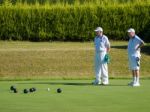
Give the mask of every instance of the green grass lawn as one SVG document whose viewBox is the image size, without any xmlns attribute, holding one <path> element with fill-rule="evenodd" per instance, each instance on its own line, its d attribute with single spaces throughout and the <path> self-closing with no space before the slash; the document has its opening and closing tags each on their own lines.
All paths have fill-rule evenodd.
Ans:
<svg viewBox="0 0 150 112">
<path fill-rule="evenodd" d="M 8 41 L 0 41 L 0 78 L 1 80 L 28 79 L 92 79 L 94 76 L 94 47 L 93 42 L 37 42 L 39 43 L 32 42 L 28 42 Z M 111 57 L 111 62 L 109 65 L 109 73 L 110 77 L 115 78 L 123 78 L 129 78 L 131 74 L 128 68 L 127 47 L 127 42 L 125 41 L 111 41 L 111 49 L 110 53 Z M 141 73 L 141 77 L 150 77 L 150 62 L 149 64 L 150 56 L 150 44 L 147 44 L 142 50 Z"/>
<path fill-rule="evenodd" d="M 47 112 L 120 112 L 118 111 L 125 112 L 149 112 L 150 108 L 149 103 L 150 105 L 150 94 L 149 96 L 150 90 L 150 81 L 148 80 L 142 80 L 141 83 L 142 87 L 135 87 L 135 88 L 127 86 L 128 81 L 130 80 L 110 80 L 110 85 L 108 86 L 95 86 L 91 85 L 91 80 L 40 80 L 38 81 L 0 81 L 0 111 L 3 112 L 42 112 L 40 111 Z M 38 90 L 34 93 L 27 94 L 23 94 L 22 90 L 25 88 L 29 88 L 32 87 L 36 87 Z M 10 93 L 9 89 L 11 85 L 15 85 L 18 89 L 20 93 Z M 59 94 L 55 92 L 57 88 L 62 88 L 63 92 Z M 51 89 L 48 93 L 47 88 Z"/>
</svg>

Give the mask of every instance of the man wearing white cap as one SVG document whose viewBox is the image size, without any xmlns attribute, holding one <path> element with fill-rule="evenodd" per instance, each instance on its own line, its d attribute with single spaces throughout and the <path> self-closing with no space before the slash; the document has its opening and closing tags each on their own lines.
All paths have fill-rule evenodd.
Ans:
<svg viewBox="0 0 150 112">
<path fill-rule="evenodd" d="M 95 74 L 96 78 L 94 82 L 92 83 L 95 85 L 104 84 L 102 85 L 107 85 L 109 84 L 108 73 L 108 68 L 107 63 L 105 59 L 106 56 L 109 51 L 110 47 L 110 43 L 107 37 L 108 36 L 103 35 L 103 29 L 101 27 L 97 27 L 94 31 L 96 32 L 96 36 L 94 40 L 95 48 Z"/>
<path fill-rule="evenodd" d="M 128 36 L 130 37 L 128 45 L 128 55 L 130 70 L 131 68 L 132 72 L 133 79 L 131 83 L 128 84 L 131 86 L 135 86 L 133 87 L 137 86 L 140 86 L 139 78 L 140 74 L 139 75 L 140 65 L 140 56 L 141 58 L 140 52 L 140 48 L 144 45 L 144 41 L 139 38 L 135 33 L 135 30 L 133 28 L 129 28 L 127 32 L 128 32 Z"/>
</svg>

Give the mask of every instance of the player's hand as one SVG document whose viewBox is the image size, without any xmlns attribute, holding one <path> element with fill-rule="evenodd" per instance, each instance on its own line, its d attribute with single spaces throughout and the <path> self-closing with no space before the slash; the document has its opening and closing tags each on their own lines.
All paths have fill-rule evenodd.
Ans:
<svg viewBox="0 0 150 112">
<path fill-rule="evenodd" d="M 108 65 L 110 62 L 110 55 L 107 53 L 104 58 L 104 60 Z"/>
</svg>

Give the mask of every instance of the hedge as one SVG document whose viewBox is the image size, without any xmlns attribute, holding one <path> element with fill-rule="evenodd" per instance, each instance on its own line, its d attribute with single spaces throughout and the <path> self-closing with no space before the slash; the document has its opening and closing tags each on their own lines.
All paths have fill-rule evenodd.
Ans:
<svg viewBox="0 0 150 112">
<path fill-rule="evenodd" d="M 141 36 L 144 40 L 149 41 L 150 31 L 150 4 L 146 4 L 123 5 L 107 5 L 109 6 L 101 5 L 89 5 L 91 4 L 79 5 L 56 5 L 53 6 L 49 5 L 22 5 L 0 5 L 0 40 L 19 40 L 42 41 L 52 41 L 56 40 L 61 41 L 86 41 L 93 40 L 95 34 L 93 30 L 98 26 L 103 27 L 105 33 L 110 39 L 121 40 L 127 40 L 126 30 L 130 27 L 136 28 L 136 33 Z"/>
</svg>

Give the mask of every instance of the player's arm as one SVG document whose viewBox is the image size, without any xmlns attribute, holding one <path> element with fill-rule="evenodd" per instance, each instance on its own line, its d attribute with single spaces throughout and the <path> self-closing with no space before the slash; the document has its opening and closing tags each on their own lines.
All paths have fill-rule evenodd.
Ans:
<svg viewBox="0 0 150 112">
<path fill-rule="evenodd" d="M 107 49 L 107 54 L 110 50 L 110 46 L 108 46 Z"/>
<path fill-rule="evenodd" d="M 139 45 L 136 50 L 137 50 L 145 45 L 144 41 L 141 41 Z"/>
<path fill-rule="evenodd" d="M 107 45 L 106 43 L 107 49 L 107 53 L 109 53 L 110 49 L 110 43 L 108 39 L 107 40 Z"/>
<path fill-rule="evenodd" d="M 106 52 L 109 53 L 110 49 L 110 43 L 107 36 L 106 38 L 105 36 L 105 44 Z"/>
</svg>

